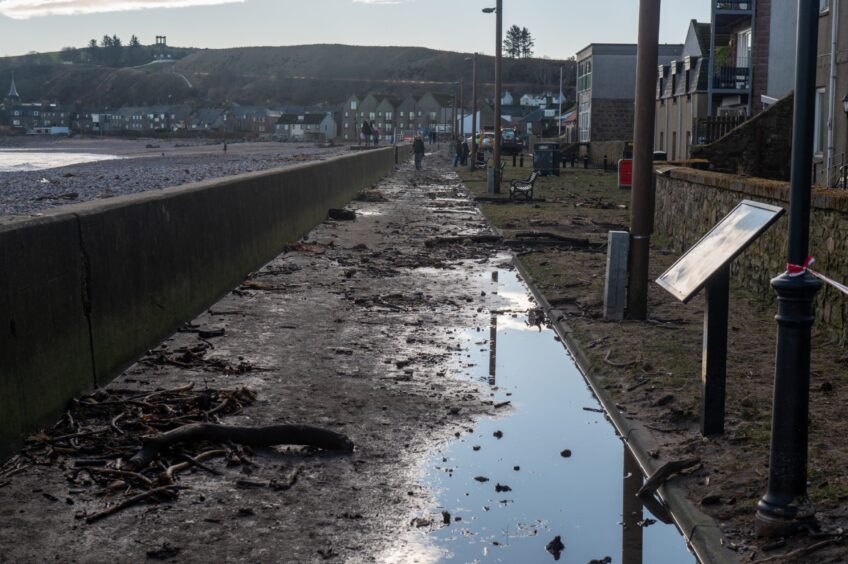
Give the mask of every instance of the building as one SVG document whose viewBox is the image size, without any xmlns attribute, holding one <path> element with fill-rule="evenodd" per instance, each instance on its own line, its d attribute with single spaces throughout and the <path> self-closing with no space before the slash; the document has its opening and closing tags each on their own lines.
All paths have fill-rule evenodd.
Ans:
<svg viewBox="0 0 848 564">
<path fill-rule="evenodd" d="M 671 161 L 689 158 L 692 144 L 708 144 L 717 140 L 790 92 L 794 86 L 795 27 L 797 20 L 796 5 L 793 0 L 711 0 L 711 23 L 690 22 L 685 44 L 678 58 L 667 65 L 660 65 L 658 75 L 655 150 L 666 152 Z"/>
<path fill-rule="evenodd" d="M 582 144 L 581 151 L 589 156 L 593 162 L 600 163 L 606 158 L 614 162 L 624 156 L 628 144 L 633 138 L 637 49 L 635 44 L 592 44 L 577 53 L 576 59 L 578 71 L 577 86 L 578 132 L 578 142 Z M 680 55 L 684 45 L 659 45 L 658 64 L 665 65 Z"/>
<path fill-rule="evenodd" d="M 280 138 L 289 141 L 323 141 L 333 139 L 337 136 L 337 125 L 331 112 L 323 113 L 284 113 L 277 121 L 277 133 Z"/>
<path fill-rule="evenodd" d="M 711 33 L 711 25 L 691 20 L 685 43 L 678 58 L 669 63 L 658 67 L 655 136 L 655 151 L 665 152 L 671 161 L 684 160 L 689 157 L 689 148 L 693 141 L 693 129 L 700 119 L 708 117 L 709 48 Z M 695 139 L 695 143 L 704 143 L 703 139 Z"/>
<path fill-rule="evenodd" d="M 848 114 L 844 105 L 848 100 L 848 59 L 844 56 L 848 49 L 848 0 L 819 0 L 821 16 L 820 17 L 816 95 L 815 100 L 814 171 L 816 184 L 835 186 L 842 176 L 842 166 L 848 162 Z"/>
</svg>

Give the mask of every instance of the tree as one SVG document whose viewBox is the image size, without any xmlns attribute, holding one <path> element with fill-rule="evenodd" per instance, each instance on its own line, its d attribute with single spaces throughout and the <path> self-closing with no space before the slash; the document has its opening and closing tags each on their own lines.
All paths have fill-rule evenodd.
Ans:
<svg viewBox="0 0 848 564">
<path fill-rule="evenodd" d="M 101 47 L 106 48 L 112 47 L 113 43 L 112 42 L 112 37 L 108 36 L 109 35 L 104 35 L 101 41 Z"/>
<path fill-rule="evenodd" d="M 516 25 L 513 25 L 507 30 L 503 45 L 504 50 L 509 58 L 517 58 L 521 56 L 522 36 L 522 31 L 520 27 Z"/>
<path fill-rule="evenodd" d="M 94 62 L 98 61 L 99 57 L 99 49 L 98 44 L 96 39 L 91 39 L 89 43 L 87 48 L 88 54 L 88 58 L 90 62 Z"/>
<path fill-rule="evenodd" d="M 130 48 L 139 48 L 141 45 L 136 35 L 132 35 L 128 45 L 129 45 Z"/>
<path fill-rule="evenodd" d="M 535 44 L 529 29 L 525 27 L 520 30 L 519 35 L 520 56 L 524 58 L 529 58 L 533 56 L 534 52 L 533 48 Z"/>
</svg>

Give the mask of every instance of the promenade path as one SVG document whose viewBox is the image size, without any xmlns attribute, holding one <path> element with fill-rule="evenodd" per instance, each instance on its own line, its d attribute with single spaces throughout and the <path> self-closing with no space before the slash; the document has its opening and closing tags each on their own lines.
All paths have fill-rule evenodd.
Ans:
<svg viewBox="0 0 848 564">
<path fill-rule="evenodd" d="M 185 487 L 172 502 L 134 506 L 89 525 L 84 518 L 124 499 L 123 492 L 101 498 L 102 483 L 65 456 L 23 455 L 13 461 L 20 471 L 0 480 L 0 562 L 79 562 L 142 561 L 149 558 L 212 562 L 408 561 L 423 550 L 411 520 L 432 508 L 431 493 L 419 484 L 423 463 L 439 444 L 469 430 L 478 416 L 495 413 L 492 402 L 477 384 L 454 377 L 467 361 L 460 330 L 488 326 L 488 317 L 505 299 L 483 290 L 492 267 L 508 262 L 508 257 L 485 245 L 425 245 L 434 238 L 491 233 L 487 225 L 441 157 L 431 156 L 420 173 L 406 162 L 371 192 L 372 200 L 352 202 L 357 221 L 326 221 L 194 321 L 194 329 L 225 329 L 224 336 L 202 339 L 197 332 L 179 332 L 115 380 L 111 388 L 149 390 L 194 384 L 195 388 L 231 389 L 245 387 L 256 393 L 256 401 L 221 421 L 229 425 L 262 425 L 285 422 L 316 425 L 347 434 L 357 444 L 353 454 L 331 454 L 299 448 L 249 449 L 240 464 L 217 459 L 206 462 L 219 476 L 198 469 L 179 475 L 178 484 Z M 162 363 L 192 349 L 203 362 Z M 289 490 L 267 487 L 273 483 L 294 483 Z"/>
</svg>

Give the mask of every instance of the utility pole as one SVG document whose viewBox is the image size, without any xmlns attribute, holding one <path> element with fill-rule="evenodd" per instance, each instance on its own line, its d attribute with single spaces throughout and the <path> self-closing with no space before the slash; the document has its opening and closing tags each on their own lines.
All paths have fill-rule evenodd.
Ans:
<svg viewBox="0 0 848 564">
<path fill-rule="evenodd" d="M 634 157 L 633 185 L 631 192 L 630 245 L 627 317 L 632 320 L 645 320 L 647 315 L 650 239 L 653 228 L 654 203 L 653 166 L 653 147 L 655 128 L 656 71 L 657 67 L 660 18 L 660 0 L 641 0 L 638 38 L 635 104 Z"/>
<path fill-rule="evenodd" d="M 759 536 L 775 537 L 789 535 L 814 522 L 814 509 L 807 498 L 808 423 L 811 344 L 811 329 L 814 321 L 813 300 L 823 284 L 805 270 L 795 273 L 785 273 L 771 281 L 778 295 L 778 330 L 768 490 L 759 503 L 756 518 L 756 531 Z M 798 23 L 790 196 L 788 245 L 788 261 L 790 265 L 807 266 L 808 257 L 815 109 L 816 70 L 819 18 L 819 3 L 806 0 L 798 0 Z"/>
<path fill-rule="evenodd" d="M 558 100 L 559 104 L 558 117 L 558 138 L 562 138 L 562 109 L 563 87 L 563 68 L 561 65 L 560 70 L 560 77 L 559 96 Z"/>
<path fill-rule="evenodd" d="M 472 91 L 472 130 L 471 161 L 469 164 L 469 170 L 473 171 L 476 166 L 478 150 L 477 143 L 477 131 L 478 127 L 477 118 L 478 113 L 477 104 L 477 75 L 478 55 L 475 51 L 473 58 Z"/>
<path fill-rule="evenodd" d="M 465 137 L 464 116 L 464 78 L 460 77 L 460 98 L 459 102 L 460 118 L 460 134 L 463 141 Z"/>
<path fill-rule="evenodd" d="M 495 78 L 495 94 L 494 123 L 495 121 L 493 146 L 494 150 L 493 159 L 494 193 L 499 194 L 501 180 L 500 176 L 501 156 L 501 108 L 502 86 L 502 50 L 503 0 L 497 0 L 496 7 L 496 55 Z"/>
</svg>

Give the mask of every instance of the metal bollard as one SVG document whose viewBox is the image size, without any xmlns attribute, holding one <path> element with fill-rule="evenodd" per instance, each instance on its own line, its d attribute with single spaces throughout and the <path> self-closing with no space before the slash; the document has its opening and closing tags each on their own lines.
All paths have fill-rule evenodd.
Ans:
<svg viewBox="0 0 848 564">
<path fill-rule="evenodd" d="M 524 156 L 523 152 L 520 156 L 519 163 L 520 161 L 520 167 L 523 168 L 524 168 Z"/>
<path fill-rule="evenodd" d="M 589 159 L 588 155 L 585 155 L 583 158 L 584 169 L 588 169 L 589 167 Z"/>
<path fill-rule="evenodd" d="M 516 167 L 516 165 L 517 155 L 513 154 L 512 159 L 512 166 L 515 167 Z"/>
<path fill-rule="evenodd" d="M 606 155 L 605 154 L 603 161 L 603 167 L 604 171 L 607 171 L 608 169 L 608 159 Z"/>
</svg>

